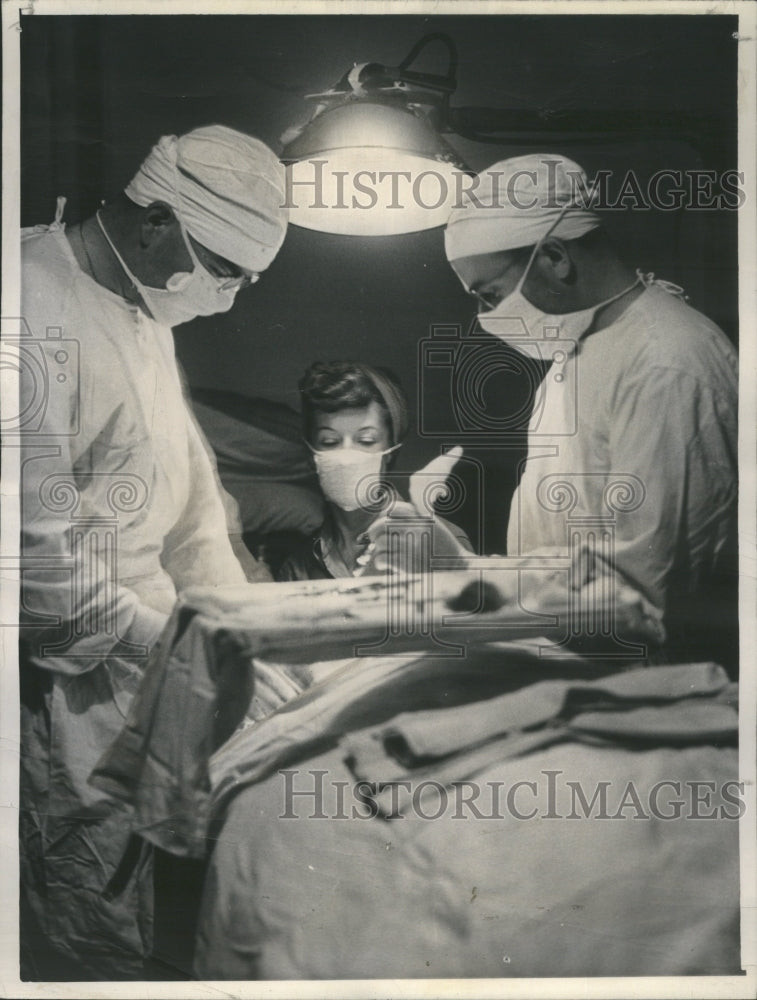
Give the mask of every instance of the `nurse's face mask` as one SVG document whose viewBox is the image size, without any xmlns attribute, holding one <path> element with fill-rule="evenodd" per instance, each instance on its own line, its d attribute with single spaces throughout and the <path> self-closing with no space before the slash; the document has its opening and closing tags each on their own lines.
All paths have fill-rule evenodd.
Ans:
<svg viewBox="0 0 757 1000">
<path fill-rule="evenodd" d="M 487 295 L 468 289 L 484 308 L 478 311 L 478 322 L 485 331 L 502 340 L 526 356 L 541 359 L 545 358 L 545 349 L 553 346 L 555 336 L 561 340 L 578 341 L 593 325 L 597 311 L 626 294 L 637 282 L 617 294 L 586 309 L 560 314 L 547 313 L 528 300 L 523 293 L 523 287 L 538 252 L 544 242 L 556 228 L 571 203 L 567 203 L 551 227 L 533 248 L 525 268 L 514 290 L 493 304 Z"/>
<path fill-rule="evenodd" d="M 368 509 L 383 501 L 380 479 L 384 466 L 384 458 L 400 446 L 388 447 L 390 441 L 379 405 L 373 402 L 367 407 L 343 409 L 334 413 L 317 413 L 313 439 L 308 444 L 312 451 L 321 489 L 328 500 L 346 512 L 360 508 Z"/>
<path fill-rule="evenodd" d="M 162 325 L 174 327 L 198 317 L 228 311 L 232 306 L 238 291 L 257 280 L 257 275 L 240 274 L 232 275 L 212 275 L 201 262 L 179 215 L 175 213 L 176 219 L 180 227 L 183 241 L 193 264 L 192 272 L 176 272 L 167 279 L 165 288 L 157 288 L 145 285 L 131 272 L 108 235 L 98 212 L 97 220 L 116 257 L 155 321 Z"/>
</svg>

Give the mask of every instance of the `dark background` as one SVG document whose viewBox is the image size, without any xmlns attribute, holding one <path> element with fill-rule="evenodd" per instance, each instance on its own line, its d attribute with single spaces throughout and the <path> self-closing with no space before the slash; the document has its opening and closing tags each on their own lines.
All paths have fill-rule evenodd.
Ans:
<svg viewBox="0 0 757 1000">
<path fill-rule="evenodd" d="M 608 139 L 591 133 L 565 142 L 548 133 L 529 147 L 450 140 L 476 171 L 504 157 L 529 151 L 566 153 L 588 170 L 609 169 L 621 176 L 633 168 L 642 180 L 661 168 L 730 170 L 736 167 L 736 17 L 719 16 L 355 16 L 36 16 L 22 18 L 22 224 L 51 222 L 57 194 L 67 195 L 66 221 L 78 221 L 124 187 L 157 137 L 216 122 L 255 134 L 278 150 L 281 132 L 310 114 L 302 96 L 331 87 L 354 62 L 375 61 L 395 66 L 419 37 L 430 31 L 448 31 L 459 47 L 458 88 L 452 105 L 561 111 L 610 110 L 618 134 Z M 306 365 L 317 359 L 353 358 L 391 367 L 402 377 L 414 411 L 443 435 L 423 438 L 415 427 L 399 460 L 403 469 L 418 467 L 444 445 L 464 440 L 452 408 L 450 373 L 435 370 L 433 386 L 419 403 L 419 345 L 434 324 L 469 324 L 474 310 L 445 261 L 442 229 L 404 236 L 368 238 L 334 236 L 291 227 L 280 255 L 255 288 L 241 296 L 230 313 L 193 322 L 177 332 L 177 349 L 192 385 L 223 389 L 297 405 L 296 383 Z M 606 222 L 628 262 L 686 287 L 693 305 L 714 318 L 735 341 L 737 318 L 737 220 L 735 211 L 614 211 Z M 522 440 L 517 435 L 507 448 L 468 442 L 467 454 L 482 464 L 463 468 L 470 498 L 455 516 L 485 551 L 503 551 L 507 511 Z M 523 406 L 523 381 L 500 373 L 487 381 L 484 404 L 495 412 Z M 623 132 L 627 112 L 674 112 L 677 121 L 663 138 Z M 444 56 L 430 48 L 417 68 L 444 72 Z M 700 120 L 693 133 L 687 119 Z"/>
</svg>

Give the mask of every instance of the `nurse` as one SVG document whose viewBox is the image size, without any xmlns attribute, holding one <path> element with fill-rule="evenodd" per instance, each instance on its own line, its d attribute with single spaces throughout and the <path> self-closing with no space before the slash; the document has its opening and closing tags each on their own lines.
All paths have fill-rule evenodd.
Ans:
<svg viewBox="0 0 757 1000">
<path fill-rule="evenodd" d="M 305 439 L 312 451 L 319 482 L 326 502 L 326 518 L 319 532 L 309 539 L 284 562 L 277 576 L 280 581 L 337 578 L 384 572 L 383 563 L 377 566 L 367 533 L 371 526 L 380 522 L 389 494 L 381 478 L 391 465 L 408 431 L 408 404 L 401 386 L 390 372 L 361 363 L 343 361 L 330 363 L 317 362 L 308 369 L 300 383 Z M 446 548 L 455 553 L 461 550 L 470 553 L 472 549 L 465 533 L 454 525 L 435 516 L 432 523 L 436 550 L 446 543 Z M 390 505 L 394 516 L 406 512 L 420 531 L 418 514 L 410 505 L 393 497 Z"/>
<path fill-rule="evenodd" d="M 151 648 L 156 642 L 179 593 L 189 586 L 243 583 L 246 578 L 230 547 L 222 498 L 208 448 L 185 403 L 170 329 L 195 317 L 229 310 L 240 291 L 254 282 L 276 257 L 286 232 L 283 167 L 262 141 L 215 124 L 184 135 L 161 137 L 123 194 L 81 223 L 64 226 L 61 198 L 55 223 L 22 232 L 22 296 L 24 317 L 48 375 L 41 401 L 33 397 L 40 384 L 21 379 L 22 412 L 34 414 L 36 422 L 24 439 L 22 474 L 21 809 L 20 813 L 22 978 L 72 980 L 141 979 L 151 940 L 152 880 L 150 852 L 129 842 L 128 813 L 87 781 L 93 767 L 121 729 Z"/>
<path fill-rule="evenodd" d="M 593 519 L 613 534 L 613 568 L 661 611 L 668 635 L 666 656 L 681 661 L 715 659 L 731 667 L 734 659 L 735 573 L 731 567 L 736 535 L 737 475 L 737 358 L 723 331 L 687 303 L 681 289 L 630 268 L 621 260 L 583 194 L 589 190 L 582 168 L 564 157 L 536 154 L 500 161 L 479 175 L 478 183 L 453 212 L 445 231 L 446 256 L 463 287 L 476 299 L 481 328 L 519 351 L 553 362 L 542 387 L 542 404 L 530 419 L 527 457 L 512 505 L 508 529 L 508 556 L 568 549 L 571 526 Z"/>
</svg>

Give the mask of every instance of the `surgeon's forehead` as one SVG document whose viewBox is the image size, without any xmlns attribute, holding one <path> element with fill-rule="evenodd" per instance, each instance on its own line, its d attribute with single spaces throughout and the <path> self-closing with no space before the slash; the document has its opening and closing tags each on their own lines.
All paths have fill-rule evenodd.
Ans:
<svg viewBox="0 0 757 1000">
<path fill-rule="evenodd" d="M 197 255 L 202 263 L 206 265 L 210 263 L 230 274 L 242 274 L 249 273 L 244 269 L 218 254 L 210 250 L 188 233 L 190 239 Z"/>
<path fill-rule="evenodd" d="M 499 252 L 468 256 L 451 262 L 451 265 L 464 287 L 469 290 L 475 290 L 500 277 L 505 270 L 519 258 L 516 251 L 499 251 Z"/>
</svg>

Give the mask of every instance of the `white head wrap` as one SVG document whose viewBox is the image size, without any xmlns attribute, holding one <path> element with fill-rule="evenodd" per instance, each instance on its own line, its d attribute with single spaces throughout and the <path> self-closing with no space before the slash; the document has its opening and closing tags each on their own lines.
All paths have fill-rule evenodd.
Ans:
<svg viewBox="0 0 757 1000">
<path fill-rule="evenodd" d="M 158 141 L 124 192 L 131 200 L 143 207 L 155 201 L 164 201 L 177 212 L 192 237 L 209 250 L 239 266 L 260 273 L 269 266 L 283 243 L 288 217 L 285 201 L 285 172 L 275 155 L 262 141 L 224 126 L 212 125 L 197 129 L 181 137 L 165 136 Z"/>
<path fill-rule="evenodd" d="M 530 154 L 497 162 L 477 176 L 478 184 L 464 193 L 460 203 L 453 209 L 445 231 L 445 249 L 449 261 L 476 255 L 533 246 L 550 231 L 551 227 L 559 220 L 552 233 L 564 239 L 575 239 L 600 225 L 599 217 L 587 207 L 589 189 L 585 172 L 576 163 L 562 156 L 546 154 Z"/>
</svg>

